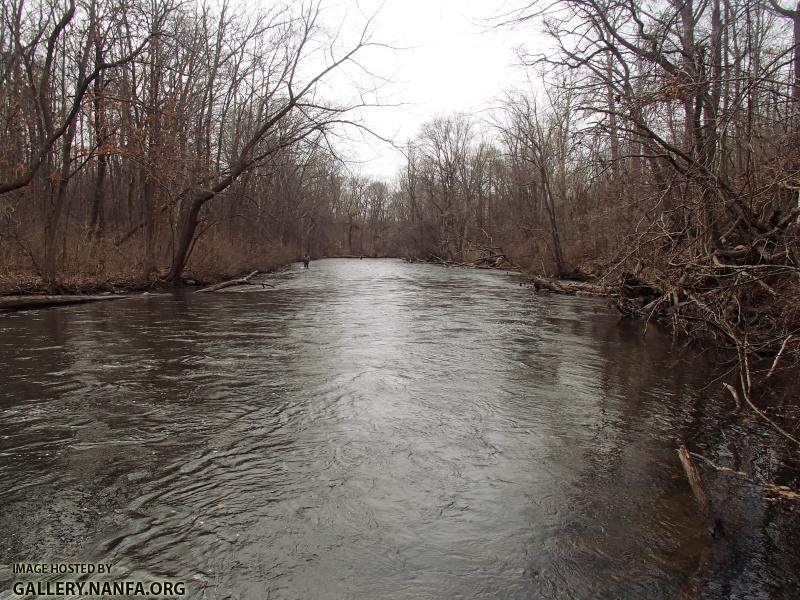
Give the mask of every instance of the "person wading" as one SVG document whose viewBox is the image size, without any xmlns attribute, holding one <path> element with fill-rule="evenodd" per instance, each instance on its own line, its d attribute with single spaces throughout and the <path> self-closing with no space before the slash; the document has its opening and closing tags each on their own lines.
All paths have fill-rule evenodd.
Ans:
<svg viewBox="0 0 800 600">
<path fill-rule="evenodd" d="M 305 269 L 309 269 L 310 257 L 309 255 L 305 255 L 302 259 L 304 266 Z"/>
</svg>

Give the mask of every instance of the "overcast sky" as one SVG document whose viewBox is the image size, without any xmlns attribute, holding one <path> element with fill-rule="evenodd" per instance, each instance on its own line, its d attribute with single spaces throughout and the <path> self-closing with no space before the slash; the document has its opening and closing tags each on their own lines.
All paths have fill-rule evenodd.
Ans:
<svg viewBox="0 0 800 600">
<path fill-rule="evenodd" d="M 511 31 L 505 28 L 488 30 L 487 19 L 509 9 L 505 0 L 372 0 L 344 0 L 336 4 L 327 4 L 334 10 L 347 10 L 349 24 L 363 23 L 363 14 L 373 14 L 380 6 L 372 28 L 374 41 L 395 45 L 399 50 L 369 49 L 360 60 L 372 70 L 393 81 L 382 89 L 383 101 L 387 104 L 403 102 L 403 106 L 371 109 L 365 115 L 366 124 L 381 135 L 402 142 L 415 135 L 423 124 L 436 116 L 455 112 L 478 113 L 495 104 L 508 88 L 525 84 L 525 72 L 519 67 L 515 49 L 521 45 L 532 46 L 534 40 L 541 38 L 535 25 L 530 25 L 523 30 Z M 365 175 L 388 179 L 393 178 L 403 163 L 403 157 L 390 146 L 374 139 L 359 139 L 346 143 L 344 153 L 361 163 L 351 167 Z"/>
</svg>

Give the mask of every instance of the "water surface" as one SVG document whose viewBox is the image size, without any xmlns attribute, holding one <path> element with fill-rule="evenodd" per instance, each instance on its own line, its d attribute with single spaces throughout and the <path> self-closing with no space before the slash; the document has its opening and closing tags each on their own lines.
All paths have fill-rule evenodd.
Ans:
<svg viewBox="0 0 800 600">
<path fill-rule="evenodd" d="M 325 260 L 268 279 L 276 286 L 213 294 L 172 294 L 0 316 L 0 545 L 0 561 L 113 561 L 119 578 L 147 579 L 165 576 L 188 582 L 191 596 L 199 598 L 671 598 L 685 593 L 711 542 L 675 456 L 676 439 L 695 441 L 721 413 L 708 407 L 703 358 L 676 350 L 669 337 L 624 320 L 597 300 L 535 294 L 510 274 L 409 264 L 392 260 Z M 740 579 L 747 590 L 783 593 L 797 584 L 778 567 L 745 577 L 726 562 L 710 567 L 713 577 L 703 585 L 727 598 Z M 770 545 L 756 547 L 747 537 L 738 551 L 739 567 L 756 570 L 771 561 Z M 744 529 L 762 540 L 766 525 L 761 521 Z M 0 577 L 0 590 L 10 587 L 8 572 Z"/>
</svg>

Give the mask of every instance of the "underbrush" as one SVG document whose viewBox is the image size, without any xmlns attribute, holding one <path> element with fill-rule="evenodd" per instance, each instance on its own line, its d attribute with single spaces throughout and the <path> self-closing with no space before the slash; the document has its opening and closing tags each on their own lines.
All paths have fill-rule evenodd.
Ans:
<svg viewBox="0 0 800 600">
<path fill-rule="evenodd" d="M 91 240 L 82 235 L 80 238 L 67 240 L 61 245 L 57 276 L 51 281 L 46 281 L 39 266 L 42 250 L 37 244 L 15 243 L 0 243 L 0 295 L 118 292 L 144 290 L 173 284 L 167 280 L 170 264 L 168 246 L 156 248 L 151 257 L 152 268 L 145 269 L 147 258 L 141 243 L 132 241 L 120 246 L 112 240 Z M 200 239 L 195 248 L 181 282 L 190 285 L 198 285 L 216 282 L 255 270 L 263 272 L 273 271 L 298 259 L 300 252 L 296 247 L 268 241 L 253 243 Z"/>
</svg>

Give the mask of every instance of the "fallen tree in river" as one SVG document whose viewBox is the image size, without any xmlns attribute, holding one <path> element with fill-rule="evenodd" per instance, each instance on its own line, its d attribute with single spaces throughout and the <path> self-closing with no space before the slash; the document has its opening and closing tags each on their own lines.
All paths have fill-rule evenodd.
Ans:
<svg viewBox="0 0 800 600">
<path fill-rule="evenodd" d="M 21 310 L 51 307 L 61 305 L 75 304 L 118 299 L 126 296 L 114 295 L 40 295 L 18 296 L 6 296 L 0 297 L 0 310 Z"/>
<path fill-rule="evenodd" d="M 467 251 L 474 253 L 478 252 L 478 256 L 470 259 L 448 259 L 437 255 L 431 254 L 425 259 L 406 258 L 406 262 L 419 262 L 436 264 L 446 267 L 464 267 L 482 269 L 487 269 L 510 270 L 517 271 L 521 270 L 503 250 L 499 247 L 484 247 L 480 248 L 471 248 Z"/>
<path fill-rule="evenodd" d="M 263 287 L 275 287 L 263 281 L 257 282 L 250 281 L 252 278 L 260 272 L 256 270 L 245 276 L 221 282 L 196 291 L 195 293 L 212 292 L 216 292 L 231 287 L 249 285 L 260 285 Z"/>
<path fill-rule="evenodd" d="M 530 276 L 530 285 L 538 290 L 544 290 L 557 293 L 576 295 L 607 296 L 613 296 L 615 292 L 613 287 L 607 285 L 589 282 L 585 282 L 561 279 L 555 279 L 538 276 Z"/>
</svg>

